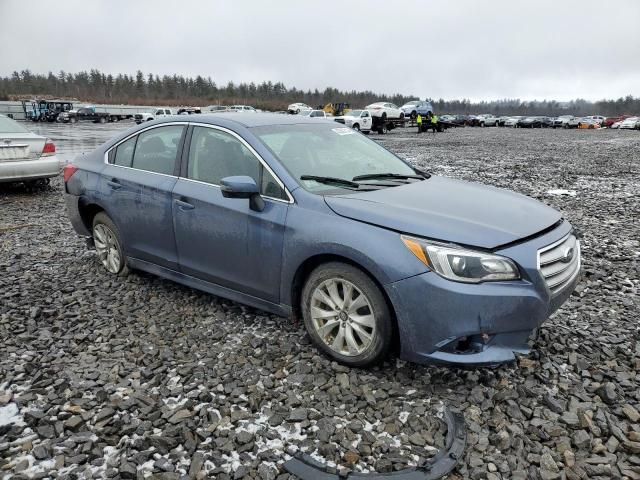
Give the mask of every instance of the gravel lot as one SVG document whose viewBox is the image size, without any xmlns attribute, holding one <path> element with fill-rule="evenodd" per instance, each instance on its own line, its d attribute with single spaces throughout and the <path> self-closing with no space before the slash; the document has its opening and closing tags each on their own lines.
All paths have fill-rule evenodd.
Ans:
<svg viewBox="0 0 640 480">
<path fill-rule="evenodd" d="M 583 234 L 583 279 L 572 299 L 543 327 L 533 354 L 515 364 L 494 369 L 463 369 L 419 366 L 395 360 L 373 370 L 350 370 L 329 361 L 310 346 L 302 325 L 141 273 L 118 279 L 107 274 L 73 231 L 66 217 L 59 178 L 49 190 L 30 193 L 19 187 L 0 187 L 0 478 L 65 478 L 289 478 L 280 468 L 283 459 L 302 450 L 335 465 L 366 471 L 390 471 L 421 462 L 441 446 L 446 428 L 438 418 L 444 404 L 464 413 L 469 434 L 465 459 L 449 478 L 493 479 L 618 478 L 640 479 L 640 301 L 638 295 L 640 272 L 640 133 L 628 131 L 527 130 L 466 128 L 435 135 L 403 130 L 371 137 L 416 165 L 433 173 L 510 188 L 559 208 Z M 54 140 L 64 159 L 93 148 L 126 125 L 36 125 Z"/>
</svg>

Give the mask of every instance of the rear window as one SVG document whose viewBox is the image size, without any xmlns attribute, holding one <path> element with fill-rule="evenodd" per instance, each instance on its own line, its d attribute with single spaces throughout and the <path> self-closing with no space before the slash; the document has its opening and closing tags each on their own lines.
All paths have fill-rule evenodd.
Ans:
<svg viewBox="0 0 640 480">
<path fill-rule="evenodd" d="M 15 121 L 7 117 L 0 116 L 0 133 L 25 133 L 30 132 L 26 128 L 19 124 Z"/>
</svg>

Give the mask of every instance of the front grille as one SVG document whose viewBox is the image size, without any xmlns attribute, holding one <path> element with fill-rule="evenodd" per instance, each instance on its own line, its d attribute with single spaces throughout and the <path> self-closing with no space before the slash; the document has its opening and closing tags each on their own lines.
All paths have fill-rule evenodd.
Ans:
<svg viewBox="0 0 640 480">
<path fill-rule="evenodd" d="M 579 272 L 581 263 L 580 254 L 580 243 L 572 233 L 562 239 L 538 251 L 538 267 L 545 280 L 547 286 L 554 296 L 559 294 L 567 285 L 571 283 Z"/>
</svg>

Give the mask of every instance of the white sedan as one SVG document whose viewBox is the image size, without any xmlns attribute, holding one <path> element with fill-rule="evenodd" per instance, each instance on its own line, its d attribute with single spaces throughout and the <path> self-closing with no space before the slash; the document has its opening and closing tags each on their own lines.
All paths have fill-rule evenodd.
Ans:
<svg viewBox="0 0 640 480">
<path fill-rule="evenodd" d="M 367 106 L 365 109 L 370 111 L 370 112 L 373 117 L 377 117 L 385 119 L 399 119 L 404 118 L 404 114 L 400 108 L 393 103 L 383 102 L 378 102 Z"/>
<path fill-rule="evenodd" d="M 640 117 L 630 117 L 622 121 L 622 122 L 619 127 L 621 129 L 640 129 Z"/>
<path fill-rule="evenodd" d="M 26 182 L 35 183 L 39 181 L 48 181 L 49 178 L 57 176 L 61 170 L 61 165 L 56 155 L 55 145 L 50 139 L 34 134 L 12 119 L 0 114 L 0 182 Z"/>
<path fill-rule="evenodd" d="M 311 107 L 306 104 L 302 103 L 294 103 L 289 105 L 287 109 L 289 113 L 296 114 L 298 114 L 304 111 L 309 111 L 313 110 Z"/>
</svg>

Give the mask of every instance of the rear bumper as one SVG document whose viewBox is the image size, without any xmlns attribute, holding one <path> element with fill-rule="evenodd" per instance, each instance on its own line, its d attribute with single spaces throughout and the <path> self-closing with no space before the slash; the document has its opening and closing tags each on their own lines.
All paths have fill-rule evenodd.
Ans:
<svg viewBox="0 0 640 480">
<path fill-rule="evenodd" d="M 4 161 L 0 162 L 0 182 L 16 182 L 26 180 L 32 180 L 55 177 L 60 174 L 62 165 L 56 155 L 31 160 L 11 161 Z"/>
<path fill-rule="evenodd" d="M 515 260 L 521 269 L 522 279 L 517 281 L 471 284 L 448 281 L 432 271 L 386 285 L 385 289 L 394 307 L 399 327 L 402 358 L 416 363 L 444 363 L 468 365 L 481 365 L 502 363 L 515 360 L 517 354 L 525 354 L 530 351 L 529 340 L 533 332 L 556 310 L 569 298 L 579 280 L 579 274 L 557 295 L 552 295 L 538 270 L 537 263 L 537 251 L 567 234 L 571 228 L 566 222 L 552 232 L 525 243 L 497 252 Z"/>
<path fill-rule="evenodd" d="M 79 236 L 90 237 L 92 234 L 84 223 L 80 211 L 80 202 L 82 197 L 66 193 L 65 196 L 67 215 L 74 229 Z"/>
</svg>

